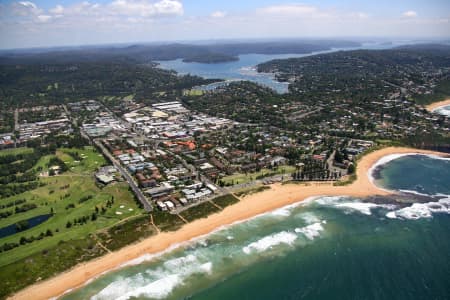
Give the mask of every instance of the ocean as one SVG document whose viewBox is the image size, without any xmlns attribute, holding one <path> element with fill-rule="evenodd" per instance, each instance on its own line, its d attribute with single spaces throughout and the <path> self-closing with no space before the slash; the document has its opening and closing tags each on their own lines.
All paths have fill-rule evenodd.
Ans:
<svg viewBox="0 0 450 300">
<path fill-rule="evenodd" d="M 449 116 L 450 118 L 450 105 L 446 105 L 448 106 L 443 106 L 436 109 L 433 111 L 435 112 L 442 115 Z"/>
<path fill-rule="evenodd" d="M 374 182 L 387 189 L 402 190 L 404 195 L 388 197 L 372 197 L 361 199 L 344 196 L 336 197 L 320 197 L 282 208 L 218 230 L 211 234 L 158 255 L 148 255 L 129 262 L 122 268 L 106 274 L 92 281 L 81 288 L 65 295 L 62 299 L 272 299 L 450 299 L 450 169 L 450 159 L 421 155 L 407 156 L 391 156 L 383 160 L 372 173 Z"/>
</svg>

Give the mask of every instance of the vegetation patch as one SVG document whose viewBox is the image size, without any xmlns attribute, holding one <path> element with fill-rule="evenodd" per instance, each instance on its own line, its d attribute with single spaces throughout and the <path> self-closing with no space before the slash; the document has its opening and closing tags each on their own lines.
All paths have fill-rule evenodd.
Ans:
<svg viewBox="0 0 450 300">
<path fill-rule="evenodd" d="M 151 214 L 154 224 L 162 231 L 175 231 L 185 224 L 181 218 L 180 218 L 176 215 L 156 210 L 151 213 Z"/>
<path fill-rule="evenodd" d="M 112 251 L 119 249 L 125 246 L 155 234 L 156 232 L 155 228 L 151 225 L 150 221 L 150 217 L 147 215 L 142 215 L 135 218 L 128 220 L 127 221 L 113 226 L 101 233 L 97 234 L 102 244 L 107 248 Z"/>
<path fill-rule="evenodd" d="M 268 186 L 257 186 L 255 187 L 250 188 L 239 190 L 239 191 L 235 193 L 238 197 L 243 197 L 248 196 L 248 195 L 257 193 L 270 189 L 270 187 Z"/>
<path fill-rule="evenodd" d="M 63 241 L 52 247 L 44 249 L 34 254 L 10 264 L 2 266 L 2 270 L 0 273 L 0 298 L 3 299 L 12 293 L 20 290 L 27 286 L 35 283 L 39 281 L 47 279 L 70 268 L 81 262 L 103 255 L 107 252 L 97 245 L 95 240 L 90 236 L 82 239 Z"/>
<path fill-rule="evenodd" d="M 219 208 L 218 208 L 209 202 L 204 202 L 189 209 L 180 213 L 181 216 L 189 222 L 194 221 L 194 220 L 204 218 L 210 215 L 219 211 Z"/>
</svg>

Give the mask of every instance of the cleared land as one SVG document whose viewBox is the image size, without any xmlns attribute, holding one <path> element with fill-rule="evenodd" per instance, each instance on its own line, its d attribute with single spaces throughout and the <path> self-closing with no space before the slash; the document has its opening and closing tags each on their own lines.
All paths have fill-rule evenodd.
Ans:
<svg viewBox="0 0 450 300">
<path fill-rule="evenodd" d="M 261 178 L 272 176 L 284 174 L 290 174 L 296 170 L 294 166 L 281 166 L 273 170 L 267 169 L 263 169 L 257 172 L 250 173 L 244 174 L 246 173 L 238 173 L 222 178 L 222 182 L 226 185 L 242 184 L 250 182 L 256 179 L 263 179 Z"/>
</svg>

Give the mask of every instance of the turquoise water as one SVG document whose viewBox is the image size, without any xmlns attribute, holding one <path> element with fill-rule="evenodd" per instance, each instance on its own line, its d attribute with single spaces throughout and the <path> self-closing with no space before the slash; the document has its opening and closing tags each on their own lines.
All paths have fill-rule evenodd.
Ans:
<svg viewBox="0 0 450 300">
<path fill-rule="evenodd" d="M 145 256 L 131 262 L 123 268 L 102 276 L 76 291 L 66 295 L 63 299 L 331 299 L 450 299 L 450 230 L 449 161 L 422 156 L 393 159 L 374 173 L 382 177 L 376 181 L 387 188 L 413 190 L 416 185 L 422 186 L 421 196 L 410 194 L 402 197 L 402 203 L 390 198 L 373 197 L 365 199 L 344 197 L 323 197 L 312 199 L 297 205 L 285 207 L 226 228 L 158 256 Z M 435 178 L 436 173 L 444 178 Z M 422 168 L 419 173 L 416 168 Z"/>
<path fill-rule="evenodd" d="M 435 112 L 442 115 L 449 116 L 450 118 L 450 105 L 446 106 L 440 107 L 434 110 L 434 112 Z"/>
</svg>

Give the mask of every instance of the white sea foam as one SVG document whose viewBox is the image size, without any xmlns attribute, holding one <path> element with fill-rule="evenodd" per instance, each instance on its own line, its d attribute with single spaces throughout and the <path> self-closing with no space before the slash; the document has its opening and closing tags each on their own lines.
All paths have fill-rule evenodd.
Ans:
<svg viewBox="0 0 450 300">
<path fill-rule="evenodd" d="M 178 286 L 182 285 L 184 281 L 191 275 L 200 273 L 207 274 L 211 274 L 213 266 L 211 262 L 201 263 L 195 255 L 190 254 L 183 257 L 175 258 L 165 262 L 162 267 L 155 270 L 147 270 L 145 274 L 139 273 L 131 277 L 121 278 L 111 283 L 97 294 L 90 299 L 95 300 L 106 300 L 113 299 L 124 300 L 133 297 L 145 297 L 159 299 L 165 298 Z"/>
<path fill-rule="evenodd" d="M 407 219 L 412 220 L 424 218 L 431 218 L 433 215 L 433 213 L 445 213 L 450 214 L 450 198 L 440 199 L 440 200 L 436 202 L 420 203 L 415 203 L 408 207 L 403 208 L 398 210 L 387 213 L 386 217 L 393 219 L 398 218 L 403 219 Z"/>
<path fill-rule="evenodd" d="M 373 176 L 374 171 L 380 166 L 384 165 L 394 160 L 407 156 L 415 155 L 418 153 L 406 153 L 404 154 L 393 154 L 387 155 L 381 158 L 376 162 L 371 167 L 368 171 L 368 173 L 367 175 L 370 181 L 374 184 L 375 184 L 375 179 Z"/>
<path fill-rule="evenodd" d="M 336 204 L 337 209 L 338 208 L 342 208 L 361 212 L 363 214 L 367 215 L 371 215 L 371 209 L 376 207 L 379 206 L 373 203 L 368 203 L 356 202 L 354 203 L 350 202 L 346 202 L 348 203 L 344 203 Z"/>
<path fill-rule="evenodd" d="M 198 261 L 196 257 L 194 255 L 190 254 L 189 255 L 182 257 L 172 259 L 165 262 L 164 261 L 164 266 L 169 269 L 177 269 L 188 265 L 194 263 Z"/>
<path fill-rule="evenodd" d="M 400 189 L 399 191 L 403 193 L 412 194 L 420 196 L 427 196 L 427 197 L 431 196 L 431 195 L 423 193 L 418 192 L 413 190 L 408 190 Z"/>
<path fill-rule="evenodd" d="M 318 205 L 328 206 L 343 210 L 347 212 L 352 212 L 356 211 L 366 215 L 372 215 L 372 209 L 377 208 L 383 208 L 391 210 L 396 208 L 396 206 L 392 204 L 379 204 L 368 202 L 362 202 L 350 200 L 346 197 L 324 197 L 317 200 Z"/>
<path fill-rule="evenodd" d="M 326 196 L 328 197 L 323 197 L 316 199 L 315 203 L 325 206 L 333 206 L 338 203 L 342 202 L 342 200 L 347 198 L 349 196 Z"/>
<path fill-rule="evenodd" d="M 314 214 L 310 212 L 304 212 L 306 213 L 302 213 L 299 215 L 308 225 L 313 224 L 321 221 L 320 220 L 315 214 Z"/>
<path fill-rule="evenodd" d="M 291 215 L 291 209 L 288 207 L 282 207 L 284 208 L 277 209 L 272 212 L 271 215 L 276 216 L 287 217 Z"/>
<path fill-rule="evenodd" d="M 442 106 L 437 107 L 431 111 L 433 112 L 434 113 L 435 113 L 443 115 L 450 116 L 450 105 L 444 105 Z"/>
<path fill-rule="evenodd" d="M 320 236 L 321 233 L 324 229 L 321 223 L 322 222 L 318 222 L 301 228 L 297 228 L 296 227 L 295 232 L 303 234 L 304 236 L 310 240 L 312 240 L 317 237 Z M 322 223 L 326 223 L 324 220 Z"/>
<path fill-rule="evenodd" d="M 158 299 L 162 299 L 167 297 L 171 293 L 174 288 L 182 283 L 182 280 L 179 275 L 173 274 L 160 279 L 150 283 L 150 284 L 135 288 L 125 294 L 121 293 L 115 295 L 112 299 L 121 300 L 126 300 L 132 297 L 141 297 L 141 296 Z"/>
<path fill-rule="evenodd" d="M 253 250 L 259 253 L 271 248 L 277 245 L 281 244 L 285 244 L 292 245 L 298 236 L 293 233 L 284 231 L 265 237 L 244 247 L 243 248 L 243 253 L 250 254 Z"/>
</svg>

